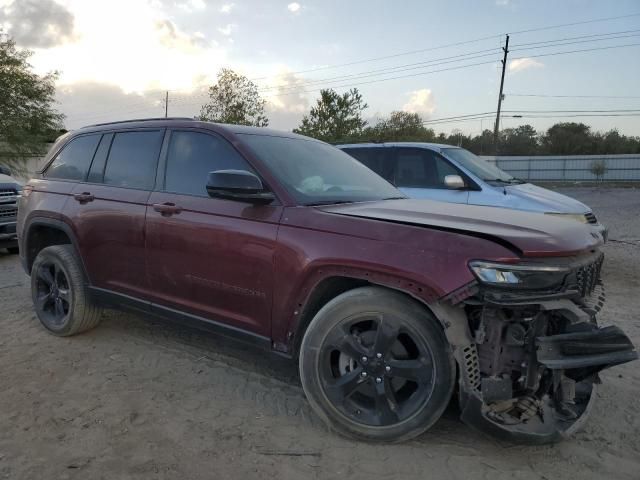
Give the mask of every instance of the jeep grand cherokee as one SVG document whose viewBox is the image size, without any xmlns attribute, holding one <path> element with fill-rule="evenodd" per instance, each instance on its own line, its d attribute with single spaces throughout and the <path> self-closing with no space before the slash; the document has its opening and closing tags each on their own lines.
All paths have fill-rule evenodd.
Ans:
<svg viewBox="0 0 640 480">
<path fill-rule="evenodd" d="M 127 308 L 209 328 L 297 360 L 303 387 L 311 406 L 333 429 L 356 438 L 395 442 L 418 435 L 436 423 L 456 390 L 464 422 L 488 432 L 522 442 L 552 442 L 578 429 L 589 412 L 600 370 L 638 357 L 631 342 L 617 326 L 599 327 L 595 319 L 603 303 L 601 238 L 583 224 L 527 212 L 407 199 L 388 182 L 337 148 L 306 137 L 260 128 L 215 124 L 182 119 L 115 122 L 84 128 L 61 137 L 50 151 L 42 174 L 26 184 L 19 206 L 18 229 L 22 263 L 30 275 L 34 307 L 41 324 L 54 335 L 70 336 L 98 325 L 102 306 Z"/>
</svg>

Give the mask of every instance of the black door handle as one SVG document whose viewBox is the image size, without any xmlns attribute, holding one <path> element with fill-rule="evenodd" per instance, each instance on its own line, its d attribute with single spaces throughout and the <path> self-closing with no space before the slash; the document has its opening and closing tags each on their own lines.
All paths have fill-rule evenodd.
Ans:
<svg viewBox="0 0 640 480">
<path fill-rule="evenodd" d="M 170 202 L 167 202 L 159 204 L 152 204 L 154 210 L 161 213 L 164 216 L 170 216 L 175 214 L 179 214 L 182 210 L 182 208 Z"/>
<path fill-rule="evenodd" d="M 75 194 L 73 195 L 74 199 L 80 203 L 81 204 L 85 204 L 94 200 L 96 198 L 91 193 L 87 192 L 82 192 L 84 193 Z"/>
</svg>

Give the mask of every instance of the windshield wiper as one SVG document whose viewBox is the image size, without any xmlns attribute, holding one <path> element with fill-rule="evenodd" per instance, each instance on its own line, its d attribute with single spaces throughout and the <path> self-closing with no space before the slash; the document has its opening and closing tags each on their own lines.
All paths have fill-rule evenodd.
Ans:
<svg viewBox="0 0 640 480">
<path fill-rule="evenodd" d="M 403 196 L 393 196 L 395 197 L 390 197 L 384 198 L 381 200 L 392 200 L 407 199 L 407 197 Z"/>
<path fill-rule="evenodd" d="M 354 201 L 344 200 L 328 200 L 326 201 L 322 201 L 307 203 L 303 204 L 306 206 L 319 206 L 328 205 L 345 204 L 354 203 Z"/>
</svg>

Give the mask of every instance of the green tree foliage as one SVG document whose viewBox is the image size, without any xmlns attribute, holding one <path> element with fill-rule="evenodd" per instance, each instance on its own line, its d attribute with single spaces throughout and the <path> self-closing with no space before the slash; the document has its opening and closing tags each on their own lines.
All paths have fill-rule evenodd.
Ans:
<svg viewBox="0 0 640 480">
<path fill-rule="evenodd" d="M 572 155 L 587 154 L 594 151 L 594 146 L 593 137 L 591 133 L 590 127 L 581 123 L 567 122 L 553 125 L 542 139 L 542 150 L 547 153 L 561 155 Z"/>
<path fill-rule="evenodd" d="M 499 155 L 589 155 L 612 154 L 629 154 L 640 153 L 640 137 L 621 135 L 616 129 L 604 133 L 592 132 L 590 127 L 581 123 L 557 123 L 543 133 L 539 133 L 530 125 L 522 125 L 516 128 L 510 128 L 502 130 L 499 137 Z M 436 136 L 436 142 L 453 145 L 458 145 L 475 153 L 487 155 L 493 153 L 493 133 L 486 128 L 482 135 L 468 136 L 455 131 L 450 134 L 440 133 Z"/>
<path fill-rule="evenodd" d="M 209 101 L 201 107 L 199 118 L 202 120 L 223 123 L 262 127 L 268 126 L 269 121 L 265 114 L 266 101 L 262 99 L 255 84 L 245 76 L 238 74 L 230 69 L 222 69 L 217 76 L 217 83 L 209 88 Z"/>
<path fill-rule="evenodd" d="M 364 129 L 362 136 L 364 140 L 368 140 L 384 142 L 393 141 L 408 141 L 431 142 L 435 141 L 435 132 L 431 129 L 426 128 L 423 123 L 423 120 L 419 114 L 402 111 L 393 111 L 388 118 L 380 119 L 376 125 Z"/>
<path fill-rule="evenodd" d="M 56 137 L 64 117 L 53 108 L 54 103 L 56 72 L 41 76 L 34 73 L 27 59 L 32 55 L 31 51 L 18 49 L 11 38 L 0 32 L 0 162 L 13 170 L 22 171 L 26 160 L 29 156 L 43 154 L 47 147 L 46 143 Z"/>
<path fill-rule="evenodd" d="M 355 87 L 341 95 L 332 89 L 321 90 L 320 97 L 317 101 L 315 106 L 311 108 L 309 114 L 304 116 L 299 127 L 293 130 L 296 133 L 308 136 L 329 142 L 347 141 L 361 136 L 367 123 L 362 117 L 362 113 L 368 106 L 364 101 L 362 96 Z"/>
</svg>

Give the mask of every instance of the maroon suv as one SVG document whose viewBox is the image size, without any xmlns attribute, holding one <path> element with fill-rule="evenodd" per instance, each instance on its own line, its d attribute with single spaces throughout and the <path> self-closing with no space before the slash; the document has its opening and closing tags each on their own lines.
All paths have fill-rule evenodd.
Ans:
<svg viewBox="0 0 640 480">
<path fill-rule="evenodd" d="M 311 405 L 330 426 L 347 435 L 368 440 L 397 441 L 414 437 L 435 424 L 456 390 L 463 420 L 474 427 L 518 441 L 550 442 L 576 430 L 587 416 L 600 370 L 638 357 L 629 339 L 616 326 L 598 328 L 595 318 L 603 303 L 601 239 L 582 224 L 533 213 L 409 199 L 376 174 L 336 148 L 302 136 L 259 128 L 212 124 L 183 118 L 112 123 L 87 127 L 60 137 L 51 150 L 41 175 L 26 185 L 19 206 L 18 226 L 21 260 L 31 279 L 33 302 L 40 321 L 51 333 L 65 337 L 98 325 L 103 305 L 127 308 L 209 328 L 299 360 L 301 382 Z"/>
</svg>

